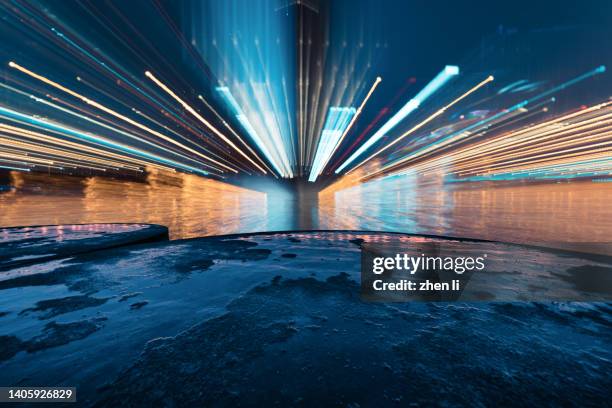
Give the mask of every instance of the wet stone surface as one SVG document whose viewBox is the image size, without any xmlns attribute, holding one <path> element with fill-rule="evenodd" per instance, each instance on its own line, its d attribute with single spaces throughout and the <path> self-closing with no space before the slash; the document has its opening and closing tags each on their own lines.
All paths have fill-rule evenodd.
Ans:
<svg viewBox="0 0 612 408">
<path fill-rule="evenodd" d="M 76 225 L 0 228 L 0 281 L 3 277 L 2 271 L 16 266 L 31 264 L 72 255 L 130 244 L 168 240 L 168 229 L 164 226 L 145 224 L 81 224 Z"/>
<path fill-rule="evenodd" d="M 314 233 L 262 234 L 149 243 L 114 248 L 8 268 L 0 285 L 0 384 L 19 385 L 77 386 L 80 405 L 117 406 L 199 406 L 308 406 L 324 404 L 343 406 L 370 406 L 427 405 L 443 403 L 450 405 L 555 405 L 565 401 L 574 405 L 606 405 L 612 367 L 612 304 L 576 302 L 364 303 L 359 294 L 360 247 L 362 243 L 399 240 L 409 245 L 424 238 L 390 234 Z M 495 285 L 486 279 L 469 283 L 481 299 L 494 301 L 522 284 L 574 294 L 592 288 L 576 275 L 587 268 L 602 273 L 611 266 L 589 260 L 495 244 L 490 256 L 499 258 Z M 530 266 L 521 269 L 501 261 L 511 256 L 522 256 Z"/>
<path fill-rule="evenodd" d="M 556 331 L 568 326 L 578 328 L 585 323 L 573 324 L 571 314 L 532 306 L 517 306 L 524 312 L 516 314 L 515 306 L 483 307 L 424 304 L 401 308 L 378 304 L 365 304 L 354 294 L 359 286 L 344 273 L 322 280 L 312 278 L 282 279 L 258 286 L 229 304 L 225 314 L 196 325 L 174 337 L 151 340 L 137 361 L 108 386 L 98 405 L 127 406 L 137 405 L 144 394 L 155 405 L 179 400 L 181 405 L 260 406 L 394 406 L 399 403 L 414 403 L 429 406 L 446 400 L 461 405 L 518 405 L 522 406 L 595 404 L 607 399 L 609 379 L 605 370 L 612 367 L 603 357 L 605 350 L 571 350 L 555 353 L 564 344 L 556 339 Z M 603 315 L 609 319 L 612 311 L 607 305 L 592 311 L 592 316 Z M 502 330 L 508 335 L 492 337 L 493 330 Z M 543 325 L 545 329 L 533 330 L 532 324 Z M 601 340 L 612 340 L 609 331 Z M 588 339 L 585 332 L 574 337 Z M 589 333 L 596 337 L 603 332 Z M 577 378 L 589 381 L 576 383 Z"/>
</svg>

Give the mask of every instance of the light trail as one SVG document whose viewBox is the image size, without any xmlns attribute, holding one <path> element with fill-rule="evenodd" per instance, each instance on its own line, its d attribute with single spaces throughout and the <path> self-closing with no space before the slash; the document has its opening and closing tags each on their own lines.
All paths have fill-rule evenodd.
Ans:
<svg viewBox="0 0 612 408">
<path fill-rule="evenodd" d="M 410 129 L 387 145 L 372 154 L 351 169 L 348 173 L 353 171 L 381 153 L 399 142 L 403 139 L 416 131 L 444 113 L 450 108 L 482 87 L 494 80 L 494 76 L 488 76 L 488 77 L 452 101 Z"/>
<path fill-rule="evenodd" d="M 142 167 L 149 166 L 163 170 L 174 172 L 177 171 L 171 167 L 167 167 L 154 162 L 145 161 L 104 150 L 99 149 L 81 144 L 57 138 L 40 133 L 0 123 L 0 130 L 1 132 L 25 138 L 69 148 L 94 154 L 101 156 L 122 160 L 126 162 L 142 165 Z"/>
<path fill-rule="evenodd" d="M 384 166 L 374 174 L 379 174 L 384 172 L 393 167 L 396 167 L 408 161 L 413 160 L 441 148 L 449 145 L 454 142 L 476 135 L 481 130 L 486 129 L 494 124 L 501 122 L 513 116 L 523 108 L 525 102 L 523 102 L 491 116 L 450 134 L 431 144 L 419 149 L 405 157 L 397 160 Z"/>
<path fill-rule="evenodd" d="M 203 95 L 198 95 L 198 99 L 200 99 L 215 115 L 223 124 L 251 153 L 267 170 L 273 173 L 264 160 L 262 160 L 259 156 L 238 134 L 230 125 L 208 102 L 201 96 Z"/>
<path fill-rule="evenodd" d="M 460 153 L 453 153 L 453 159 L 458 160 L 464 158 L 470 154 L 476 152 L 481 155 L 486 154 L 490 156 L 492 153 L 501 148 L 516 147 L 532 142 L 536 139 L 559 132 L 558 124 L 568 121 L 578 116 L 586 115 L 597 111 L 611 104 L 612 102 L 599 104 L 587 109 L 573 113 L 548 121 L 519 130 L 497 136 L 490 140 L 486 140 L 473 146 L 468 146 L 460 150 Z M 568 130 L 567 126 L 564 130 Z M 540 133 L 534 133 L 540 131 Z M 547 128 L 551 129 L 545 130 Z"/>
<path fill-rule="evenodd" d="M 110 167 L 100 167 L 88 164 L 82 164 L 49 158 L 44 158 L 33 156 L 27 152 L 25 152 L 13 149 L 0 148 L 0 160 L 5 161 L 12 161 L 33 166 L 39 166 L 55 168 L 62 170 L 66 168 L 71 168 L 75 169 L 79 168 L 84 169 L 89 169 L 98 171 L 119 170 L 118 168 Z"/>
<path fill-rule="evenodd" d="M 163 90 L 175 99 L 181 106 L 195 117 L 209 129 L 223 140 L 242 156 L 245 158 L 258 169 L 265 174 L 267 172 L 261 166 L 254 161 L 244 152 L 203 117 L 193 108 L 185 102 L 179 97 L 169 88 L 155 77 L 150 71 L 146 71 L 144 74 Z"/>
<path fill-rule="evenodd" d="M 122 120 L 136 127 L 175 145 L 189 152 L 214 163 L 235 173 L 238 171 L 231 167 L 217 161 L 195 150 L 190 148 L 170 137 L 164 135 L 111 109 L 106 107 L 55 82 L 41 75 L 35 73 L 19 65 L 12 61 L 10 61 L 9 66 L 29 76 L 49 85 L 85 102 L 85 103 Z"/>
<path fill-rule="evenodd" d="M 68 162 L 34 157 L 26 154 L 11 154 L 0 148 L 0 160 L 7 161 L 13 161 L 33 166 L 39 166 L 47 168 L 56 168 L 60 170 L 63 170 L 67 168 L 73 168 L 75 169 L 80 168 L 106 172 L 109 168 L 98 167 L 90 165 L 77 165 Z M 112 170 L 118 170 L 117 168 Z"/>
<path fill-rule="evenodd" d="M 31 170 L 28 168 L 23 168 L 13 167 L 2 165 L 0 163 L 0 168 L 5 169 L 11 170 L 18 171 L 30 172 Z"/>
<path fill-rule="evenodd" d="M 607 146 L 612 143 L 609 141 L 606 142 L 594 143 L 587 146 L 574 147 L 562 150 L 549 151 L 561 145 L 553 146 L 549 145 L 541 148 L 535 148 L 530 151 L 522 152 L 524 154 L 511 154 L 497 158 L 497 160 L 485 160 L 455 168 L 455 173 L 462 175 L 468 173 L 475 173 L 486 169 L 497 168 L 508 165 L 515 165 L 515 163 L 523 164 L 527 161 L 552 156 L 555 158 L 562 157 L 562 153 L 567 153 L 579 151 L 583 154 L 590 153 L 590 150 L 600 146 Z M 596 137 L 580 139 L 580 143 L 600 141 L 609 139 L 612 134 L 612 132 L 608 131 L 597 135 Z M 542 153 L 529 156 L 522 156 L 526 153 Z M 565 143 L 564 146 L 571 146 L 576 144 L 570 143 Z"/>
<path fill-rule="evenodd" d="M 207 148 L 203 145 L 192 140 L 172 129 L 154 118 L 135 108 L 131 105 L 117 98 L 106 91 L 77 75 L 76 79 L 94 90 L 106 96 L 140 116 L 151 122 L 168 132 L 187 142 L 196 144 L 198 148 L 207 154 L 221 160 L 226 160 Z M 214 148 L 221 149 L 222 145 L 215 140 L 204 136 L 200 129 L 193 126 L 177 116 L 171 111 L 162 109 L 159 112 L 167 118 L 172 120 L 191 134 L 199 138 Z M 244 171 L 249 172 L 235 163 L 235 166 Z M 216 169 L 222 173 L 223 170 Z M 191 157 L 187 159 L 193 160 Z M 150 101 L 146 100 L 151 105 Z M 114 122 L 113 124 L 117 126 Z M 175 152 L 174 154 L 179 154 Z"/>
<path fill-rule="evenodd" d="M 500 172 L 488 172 L 486 175 L 474 177 L 484 177 L 517 176 L 523 177 L 524 175 L 533 176 L 546 175 L 544 176 L 565 175 L 583 177 L 587 173 L 593 175 L 596 173 L 609 173 L 612 169 L 612 160 L 609 156 L 603 155 L 593 155 L 594 158 L 589 160 L 568 163 L 564 162 L 552 164 L 544 166 L 531 167 L 513 168 L 511 172 L 506 171 Z M 470 176 L 465 180 L 471 180 Z"/>
<path fill-rule="evenodd" d="M 325 125 L 324 125 L 312 166 L 308 181 L 312 182 L 316 181 L 317 177 L 323 170 L 325 164 L 331 155 L 332 150 L 346 129 L 350 121 L 356 113 L 355 107 L 331 107 L 329 111 Z"/>
<path fill-rule="evenodd" d="M 263 112 L 269 129 L 271 128 L 269 124 L 272 124 L 273 132 L 270 133 L 279 139 L 283 148 L 281 155 L 285 162 L 288 170 L 289 176 L 293 177 L 292 165 L 296 162 L 297 158 L 296 151 L 291 136 L 292 136 L 291 115 L 288 108 L 288 101 L 286 91 L 286 87 L 282 87 L 282 92 L 280 92 L 280 98 L 274 97 L 272 87 L 267 84 L 273 83 L 273 78 L 268 70 L 263 70 L 263 82 L 254 87 L 256 95 L 263 94 L 258 99 L 263 102 L 267 102 L 266 104 L 269 108 Z M 257 38 L 254 42 L 258 62 L 260 66 L 265 66 L 266 62 L 262 53 L 260 41 Z M 288 131 L 286 134 L 282 131 L 281 117 L 286 113 L 287 117 Z M 280 103 L 285 106 L 285 112 L 279 108 Z M 281 86 L 284 81 L 284 75 L 281 81 Z M 282 103 L 278 101 L 282 98 Z"/>
<path fill-rule="evenodd" d="M 382 80 L 381 76 L 378 76 L 355 113 L 350 122 L 333 148 L 325 161 L 322 165 L 319 174 L 323 172 L 329 161 L 331 159 L 354 124 L 374 91 Z"/>
<path fill-rule="evenodd" d="M 279 175 L 286 178 L 288 175 L 287 170 L 282 168 L 283 166 L 282 162 L 278 156 L 273 154 L 264 141 L 255 129 L 231 93 L 228 87 L 222 86 L 216 88 L 217 91 L 233 111 L 237 119 L 244 129 L 271 164 Z"/>
<path fill-rule="evenodd" d="M 119 162 L 71 152 L 65 149 L 51 148 L 35 143 L 22 142 L 11 138 L 0 137 L 0 146 L 13 147 L 19 148 L 37 155 L 45 154 L 55 156 L 61 159 L 72 159 L 86 163 L 91 162 L 115 168 L 122 168 L 134 171 L 142 171 L 140 167 L 131 165 L 126 163 Z"/>
<path fill-rule="evenodd" d="M 458 67 L 448 65 L 410 99 L 402 92 L 386 103 L 380 114 L 347 143 L 364 109 L 374 103 L 373 93 L 382 80 L 371 70 L 380 69 L 377 49 L 388 45 L 363 32 L 327 28 L 328 9 L 321 16 L 306 14 L 298 1 L 294 20 L 287 11 L 282 17 L 271 7 L 242 7 L 237 11 L 222 2 L 197 11 L 209 14 L 206 19 L 194 18 L 179 28 L 160 4 L 154 4 L 184 49 L 163 53 L 157 46 L 168 46 L 167 37 L 158 44 L 116 6 L 113 10 L 125 24 L 124 28 L 96 7 L 80 6 L 89 20 L 109 38 L 92 39 L 67 22 L 73 14 L 17 0 L 9 6 L 0 6 L 6 13 L 6 32 L 36 45 L 24 58 L 41 62 L 40 74 L 11 61 L 2 87 L 30 99 L 10 95 L 0 109 L 0 148 L 3 161 L 21 159 L 14 167 L 35 168 L 82 168 L 124 172 L 144 172 L 146 168 L 211 175 L 259 172 L 283 178 L 305 177 L 314 183 L 322 174 L 346 174 L 355 182 L 408 172 L 466 179 L 476 177 L 514 177 L 512 172 L 528 177 L 607 171 L 610 163 L 604 159 L 612 147 L 612 109 L 593 110 L 581 104 L 581 110 L 552 120 L 544 115 L 557 93 L 607 70 L 603 65 L 560 84 L 548 82 L 539 67 L 524 78 L 510 76 L 523 68 L 503 58 L 497 66 L 505 82 L 482 98 L 475 97 L 460 104 L 464 111 L 451 116 L 449 108 L 493 80 L 488 78 L 464 94 L 464 83 L 459 90 L 447 90 L 449 82 L 460 73 Z M 183 70 L 176 62 L 174 51 L 189 53 L 199 68 Z M 193 94 L 182 91 L 193 83 L 203 84 L 200 106 Z M 20 43 L 9 39 L 7 56 L 21 54 Z M 606 90 L 584 89 L 584 95 L 599 96 Z M 573 93 L 558 106 L 565 107 Z"/>
<path fill-rule="evenodd" d="M 489 163 L 493 163 L 503 158 L 522 157 L 526 154 L 540 151 L 544 148 L 536 146 L 534 147 L 530 146 L 520 149 L 514 149 L 510 152 L 504 153 L 504 150 L 509 149 L 505 146 L 499 146 L 493 154 L 489 154 L 486 159 L 477 159 L 467 160 L 463 166 L 455 166 L 456 171 L 465 168 L 467 168 L 474 163 L 471 162 L 477 162 L 483 165 Z M 612 126 L 608 126 L 604 128 L 595 130 L 595 135 L 588 136 L 591 132 L 581 134 L 577 135 L 573 134 L 560 140 L 561 133 L 554 134 L 549 137 L 555 137 L 556 142 L 550 143 L 544 145 L 546 149 L 554 149 L 574 145 L 578 143 L 594 142 L 606 137 L 607 134 L 602 137 L 601 135 L 603 132 L 612 130 Z M 540 138 L 540 140 L 535 140 L 535 142 L 541 142 L 545 138 Z M 480 150 L 481 155 L 485 153 Z"/>
<path fill-rule="evenodd" d="M 445 85 L 450 79 L 459 74 L 459 67 L 447 65 L 442 71 L 419 92 L 416 96 L 412 98 L 394 115 L 373 135 L 334 172 L 338 174 L 341 172 L 357 158 L 395 127 L 399 123 L 417 108 L 434 93 Z"/>
<path fill-rule="evenodd" d="M 27 155 L 21 154 L 10 153 L 0 149 L 0 159 L 3 158 L 14 159 L 25 163 L 29 162 L 50 165 L 52 165 L 56 163 L 52 160 L 39 158 L 31 157 Z"/>
<path fill-rule="evenodd" d="M 284 104 L 287 105 L 289 101 L 286 94 L 287 88 L 280 86 L 285 75 L 285 67 L 278 64 L 276 56 L 279 51 L 278 47 L 281 43 L 276 41 L 268 43 L 273 49 L 262 49 L 258 37 L 252 42 L 238 41 L 236 35 L 228 36 L 223 33 L 219 33 L 221 37 L 229 37 L 223 42 L 218 36 L 214 44 L 216 52 L 222 52 L 216 47 L 221 46 L 226 47 L 225 51 L 230 57 L 224 54 L 220 60 L 224 63 L 219 67 L 220 85 L 216 89 L 227 87 L 228 92 L 231 86 L 233 93 L 232 97 L 250 123 L 249 135 L 255 132 L 266 145 L 266 151 L 271 155 L 265 159 L 277 161 L 272 167 L 282 178 L 291 178 L 295 177 L 290 149 L 293 149 L 292 135 L 288 129 L 292 129 L 292 115 L 285 116 L 285 111 L 276 108 Z M 227 72 L 229 65 L 233 65 L 231 72 Z M 250 20 L 247 27 L 252 28 Z M 261 52 L 267 53 L 265 59 Z M 275 57 L 270 59 L 272 51 Z M 276 72 L 274 76 L 270 71 Z"/>
<path fill-rule="evenodd" d="M 535 170 L 540 169 L 541 164 L 559 163 L 564 165 L 574 163 L 571 161 L 577 159 L 582 160 L 590 158 L 607 158 L 612 150 L 612 142 L 597 144 L 596 146 L 609 146 L 605 148 L 595 149 L 585 152 L 570 153 L 578 149 L 570 149 L 559 152 L 564 154 L 553 153 L 535 156 L 529 160 L 519 164 L 509 164 L 512 162 L 506 162 L 493 166 L 487 166 L 485 171 L 477 171 L 480 169 L 468 173 L 479 175 L 493 174 L 502 171 L 508 172 L 510 171 L 514 172 L 520 170 L 528 169 Z M 531 167 L 532 165 L 540 163 L 537 167 Z M 464 176 L 467 173 L 459 173 L 460 176 Z"/>
<path fill-rule="evenodd" d="M 605 72 L 606 68 L 602 65 L 594 69 L 528 99 L 522 101 L 487 118 L 481 120 L 464 128 L 450 134 L 434 142 L 415 151 L 404 157 L 386 165 L 376 172 L 364 176 L 364 178 L 368 178 L 388 172 L 389 169 L 399 166 L 409 161 L 413 161 L 427 153 L 440 149 L 460 140 L 463 141 L 468 138 L 475 136 L 479 129 L 484 129 L 488 128 L 496 121 L 504 120 L 504 116 L 506 116 L 522 109 L 526 106 L 532 103 L 547 97 L 553 93 L 557 92 L 586 79 Z"/>
<path fill-rule="evenodd" d="M 526 172 L 538 173 L 557 172 L 564 167 L 586 171 L 595 171 L 598 167 L 591 165 L 593 159 L 609 159 L 612 151 L 612 102 L 605 102 L 594 106 L 515 131 L 507 132 L 462 148 L 457 151 L 435 157 L 411 166 L 391 172 L 389 176 L 406 174 L 415 172 L 424 175 L 442 171 L 448 174 L 455 174 L 467 181 L 481 181 L 487 179 L 481 177 L 498 177 L 512 179 L 520 178 L 510 173 L 519 172 L 525 176 Z M 448 166 L 453 166 L 451 171 L 445 170 Z"/>
<path fill-rule="evenodd" d="M 269 138 L 268 149 L 274 151 L 278 161 L 284 170 L 284 177 L 293 179 L 294 175 L 292 167 L 291 158 L 287 151 L 287 144 L 285 138 L 281 129 L 281 125 L 273 107 L 270 103 L 271 99 L 266 83 L 252 83 L 251 88 L 254 105 L 250 106 L 250 111 L 249 120 L 253 125 L 259 135 L 265 135 Z M 242 89 L 242 99 L 249 98 L 246 94 L 246 90 Z"/>
<path fill-rule="evenodd" d="M 114 78 L 118 78 L 122 83 L 127 85 L 132 89 L 136 91 L 144 100 L 152 102 L 162 111 L 166 112 L 185 128 L 190 129 L 190 126 L 185 123 L 174 111 L 172 108 L 166 105 L 131 81 L 124 75 L 120 73 L 109 64 L 104 62 L 90 52 L 79 45 L 73 40 L 59 31 L 54 26 L 49 29 L 54 33 L 64 42 L 81 53 L 94 62 L 100 67 L 111 74 Z"/>
<path fill-rule="evenodd" d="M 452 157 L 455 161 L 467 158 L 469 159 L 471 154 L 476 153 L 479 155 L 484 155 L 491 156 L 491 153 L 497 151 L 501 148 L 514 147 L 519 147 L 527 143 L 533 143 L 539 139 L 540 140 L 548 136 L 555 137 L 557 133 L 571 129 L 568 127 L 559 128 L 559 124 L 563 123 L 580 116 L 587 115 L 602 109 L 611 104 L 612 102 L 599 104 L 585 110 L 580 111 L 562 116 L 558 118 L 519 130 L 498 136 L 490 140 L 486 140 L 471 146 L 464 147 L 457 153 L 453 153 Z"/>
<path fill-rule="evenodd" d="M 221 173 L 224 171 L 210 164 L 201 162 L 178 152 L 166 148 L 151 142 L 150 141 L 134 135 L 123 130 L 106 124 L 91 118 L 55 104 L 5 84 L 0 84 L 0 87 L 2 87 L 16 93 L 27 97 L 37 102 L 53 108 L 62 112 L 78 118 L 84 120 L 132 139 L 168 153 L 199 164 L 212 169 Z"/>
<path fill-rule="evenodd" d="M 154 154 L 143 151 L 139 149 L 127 146 L 85 133 L 24 114 L 4 107 L 0 105 L 0 115 L 16 120 L 22 123 L 30 124 L 40 126 L 46 129 L 57 131 L 83 140 L 97 143 L 105 146 L 122 150 L 127 153 L 150 159 L 155 161 L 160 162 L 192 172 L 198 173 L 205 176 L 210 174 L 209 172 L 190 166 L 176 162 L 172 160 L 163 158 Z"/>
</svg>

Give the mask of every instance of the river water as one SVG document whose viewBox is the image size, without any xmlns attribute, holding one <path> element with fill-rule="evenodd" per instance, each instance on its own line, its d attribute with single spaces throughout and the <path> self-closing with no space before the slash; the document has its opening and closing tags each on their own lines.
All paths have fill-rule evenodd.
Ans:
<svg viewBox="0 0 612 408">
<path fill-rule="evenodd" d="M 584 181 L 578 182 L 525 184 L 489 183 L 448 183 L 404 177 L 346 186 L 339 182 L 319 193 L 288 189 L 285 184 L 278 187 L 268 181 L 263 187 L 247 188 L 184 174 L 149 174 L 145 182 L 120 180 L 99 177 L 81 178 L 41 174 L 11 172 L 0 193 L 0 226 L 127 222 L 161 224 L 169 227 L 171 239 L 244 232 L 307 229 L 342 229 L 388 231 L 481 238 L 512 242 L 584 241 L 605 242 L 612 236 L 612 183 Z"/>
</svg>

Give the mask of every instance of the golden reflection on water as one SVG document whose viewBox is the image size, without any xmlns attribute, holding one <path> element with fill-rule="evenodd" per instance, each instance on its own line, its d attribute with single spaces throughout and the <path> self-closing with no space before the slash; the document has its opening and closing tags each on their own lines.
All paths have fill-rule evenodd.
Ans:
<svg viewBox="0 0 612 408">
<path fill-rule="evenodd" d="M 11 177 L 14 190 L 0 194 L 0 226 L 123 222 L 132 223 L 152 223 L 168 226 L 172 239 L 231 233 L 244 230 L 253 231 L 265 229 L 267 215 L 266 194 L 217 181 L 180 173 L 152 172 L 147 176 L 147 182 L 127 181 L 96 177 L 81 179 L 68 177 L 27 174 L 12 172 Z"/>
<path fill-rule="evenodd" d="M 266 193 L 189 175 L 154 172 L 149 174 L 146 182 L 139 182 L 96 177 L 81 179 L 77 178 L 13 172 L 9 183 L 14 189 L 0 193 L 0 226 L 127 222 L 134 223 L 154 223 L 168 226 L 172 239 L 231 233 L 296 229 L 338 229 L 388 231 L 456 236 L 528 243 L 561 242 L 609 242 L 612 235 L 612 183 L 575 182 L 511 185 L 503 182 L 444 184 L 441 179 L 391 178 L 358 185 L 353 179 L 339 182 L 314 195 L 299 195 Z"/>
<path fill-rule="evenodd" d="M 610 242 L 612 235 L 612 183 L 598 183 L 590 181 L 536 184 L 480 183 L 463 183 L 443 184 L 440 179 L 424 183 L 420 180 L 400 177 L 363 184 L 346 189 L 329 188 L 319 195 L 319 218 L 321 226 L 332 225 L 336 228 L 396 231 L 486 239 L 520 243 L 583 242 Z"/>
</svg>

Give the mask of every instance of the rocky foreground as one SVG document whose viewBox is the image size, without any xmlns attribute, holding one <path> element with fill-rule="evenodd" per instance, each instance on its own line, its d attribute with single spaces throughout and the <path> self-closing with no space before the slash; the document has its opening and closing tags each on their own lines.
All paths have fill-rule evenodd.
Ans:
<svg viewBox="0 0 612 408">
<path fill-rule="evenodd" d="M 0 385 L 76 386 L 78 403 L 87 406 L 318 406 L 493 405 L 607 405 L 612 367 L 612 305 L 608 303 L 577 303 L 495 302 L 507 294 L 528 288 L 584 295 L 598 288 L 586 287 L 580 271 L 596 270 L 600 279 L 609 279 L 612 269 L 606 261 L 493 243 L 490 254 L 497 258 L 495 286 L 486 281 L 469 283 L 483 302 L 449 302 L 373 303 L 360 300 L 360 246 L 365 242 L 393 241 L 408 244 L 429 239 L 396 234 L 348 232 L 316 232 L 242 235 L 171 241 L 145 227 L 114 232 L 114 245 L 103 231 L 80 237 L 81 242 L 53 235 L 38 241 L 21 241 L 14 231 L 0 245 Z M 40 232 L 32 231 L 23 239 L 41 238 Z M 520 267 L 514 263 L 518 258 L 527 260 Z"/>
</svg>

